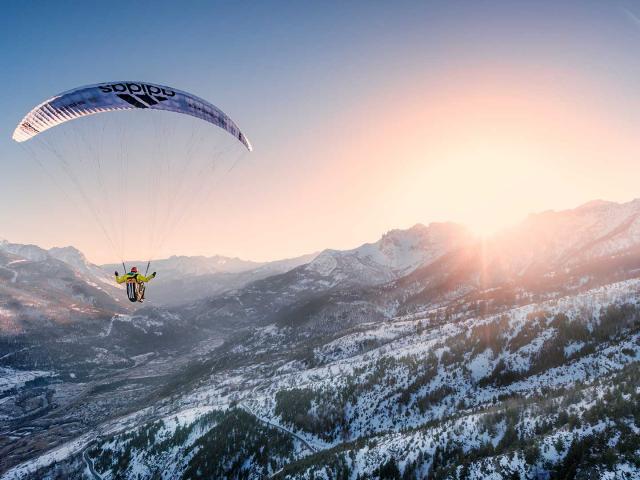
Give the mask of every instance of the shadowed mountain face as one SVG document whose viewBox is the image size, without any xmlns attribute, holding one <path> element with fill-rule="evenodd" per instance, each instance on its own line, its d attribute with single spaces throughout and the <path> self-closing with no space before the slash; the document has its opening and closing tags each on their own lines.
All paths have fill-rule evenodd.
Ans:
<svg viewBox="0 0 640 480">
<path fill-rule="evenodd" d="M 45 326 L 68 325 L 88 318 L 97 319 L 108 319 L 115 313 L 126 312 L 126 306 L 115 297 L 119 290 L 108 284 L 106 278 L 98 268 L 85 262 L 79 264 L 74 261 L 85 257 L 76 256 L 77 251 L 73 252 L 73 256 L 66 255 L 66 260 L 73 260 L 75 263 L 67 263 L 55 257 L 60 250 L 50 253 L 37 247 L 16 245 L 3 242 L 0 246 L 0 327 L 3 334 L 11 333 L 15 334 L 33 331 L 41 331 Z"/>
</svg>

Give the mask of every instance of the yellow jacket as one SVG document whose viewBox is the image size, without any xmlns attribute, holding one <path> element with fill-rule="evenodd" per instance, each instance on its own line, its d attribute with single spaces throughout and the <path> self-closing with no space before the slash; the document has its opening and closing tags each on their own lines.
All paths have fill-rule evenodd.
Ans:
<svg viewBox="0 0 640 480">
<path fill-rule="evenodd" d="M 131 272 L 123 275 L 116 276 L 116 280 L 118 284 L 124 283 L 128 280 L 132 279 L 139 283 L 148 282 L 156 276 L 153 274 L 147 277 L 139 273 L 135 273 L 135 274 Z"/>
</svg>

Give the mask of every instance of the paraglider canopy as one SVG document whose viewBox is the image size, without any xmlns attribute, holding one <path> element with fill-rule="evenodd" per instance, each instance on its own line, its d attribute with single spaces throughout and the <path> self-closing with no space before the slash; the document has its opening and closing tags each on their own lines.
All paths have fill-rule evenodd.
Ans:
<svg viewBox="0 0 640 480">
<path fill-rule="evenodd" d="M 114 255 L 121 260 L 139 258 L 153 259 L 182 223 L 190 214 L 197 215 L 216 206 L 208 198 L 220 184 L 221 177 L 231 171 L 243 156 L 252 150 L 250 142 L 232 119 L 220 109 L 202 98 L 176 88 L 154 83 L 135 81 L 117 81 L 79 87 L 51 97 L 27 113 L 13 131 L 13 138 L 34 161 L 69 202 L 73 212 L 82 211 L 92 217 Z"/>
<path fill-rule="evenodd" d="M 211 123 L 225 130 L 242 142 L 248 150 L 252 150 L 251 144 L 235 123 L 222 111 L 210 103 L 192 94 L 171 87 L 145 82 L 122 81 L 103 83 L 76 88 L 52 97 L 36 107 L 25 116 L 16 128 L 12 138 L 18 142 L 23 142 L 50 128 L 74 119 L 103 112 L 134 109 L 148 109 L 169 111 L 189 115 Z"/>
</svg>

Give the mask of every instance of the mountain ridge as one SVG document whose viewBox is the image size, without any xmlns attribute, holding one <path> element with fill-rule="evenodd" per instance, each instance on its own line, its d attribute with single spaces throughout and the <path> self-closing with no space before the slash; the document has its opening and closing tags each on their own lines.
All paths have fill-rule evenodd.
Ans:
<svg viewBox="0 0 640 480">
<path fill-rule="evenodd" d="M 29 330 L 0 334 L 0 447 L 1 478 L 80 478 L 88 465 L 100 476 L 151 479 L 160 471 L 172 478 L 279 478 L 283 479 L 345 478 L 398 479 L 567 478 L 578 470 L 584 478 L 633 478 L 640 473 L 640 418 L 637 414 L 640 352 L 640 256 L 638 202 L 619 204 L 598 202 L 571 210 L 543 214 L 488 242 L 453 224 L 433 224 L 388 232 L 376 241 L 346 251 L 328 250 L 286 271 L 246 281 L 237 288 L 166 308 L 151 302 L 134 311 L 118 311 L 119 304 L 88 277 L 93 270 L 73 248 L 44 252 L 31 245 L 0 248 L 0 319 L 11 319 L 7 313 L 30 302 Z"/>
</svg>

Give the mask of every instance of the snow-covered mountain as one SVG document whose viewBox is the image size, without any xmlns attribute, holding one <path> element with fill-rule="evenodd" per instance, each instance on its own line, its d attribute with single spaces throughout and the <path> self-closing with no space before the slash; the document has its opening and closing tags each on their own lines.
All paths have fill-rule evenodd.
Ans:
<svg viewBox="0 0 640 480">
<path fill-rule="evenodd" d="M 373 288 L 382 288 L 389 283 L 419 269 L 432 266 L 475 240 L 463 226 L 447 223 L 435 223 L 428 226 L 417 225 L 407 230 L 392 230 L 376 242 L 347 251 L 325 250 L 310 262 L 283 273 L 252 282 L 241 288 L 176 308 L 176 312 L 204 325 L 216 324 L 221 328 L 236 328 L 240 325 L 269 323 L 273 321 L 301 323 L 329 309 L 335 317 L 347 316 L 345 324 L 334 325 L 340 329 L 352 321 L 359 321 L 369 315 L 379 317 L 387 315 L 388 305 L 372 305 L 368 300 L 375 294 Z M 346 314 L 354 304 L 357 315 Z"/>
<path fill-rule="evenodd" d="M 595 202 L 570 210 L 532 215 L 519 225 L 492 238 L 482 239 L 473 236 L 464 228 L 454 224 L 435 224 L 391 231 L 376 242 L 346 251 L 324 250 L 311 262 L 280 275 L 274 275 L 181 309 L 181 313 L 203 324 L 238 325 L 275 322 L 338 329 L 348 324 L 374 318 L 382 319 L 426 309 L 433 304 L 473 298 L 487 308 L 500 297 L 530 300 L 549 291 L 578 291 L 587 287 L 632 277 L 640 266 L 640 237 L 637 230 L 640 211 L 640 200 L 627 203 Z"/>
<path fill-rule="evenodd" d="M 113 281 L 112 276 L 107 274 L 99 267 L 89 262 L 82 252 L 71 246 L 63 247 L 54 247 L 48 250 L 32 245 L 17 244 L 2 240 L 0 243 L 0 251 L 16 255 L 24 259 L 35 262 L 40 262 L 52 259 L 56 259 L 65 263 L 90 282 L 96 282 L 102 286 L 113 286 Z"/>
<path fill-rule="evenodd" d="M 254 329 L 213 352 L 206 368 L 200 368 L 197 382 L 149 408 L 98 426 L 96 432 L 68 442 L 33 461 L 27 461 L 8 470 L 4 478 L 38 478 L 50 476 L 74 476 L 88 468 L 103 478 L 268 478 L 309 480 L 320 478 L 414 479 L 605 478 L 635 479 L 640 475 L 640 419 L 637 408 L 640 398 L 640 282 L 634 279 L 542 302 L 508 308 L 495 315 L 477 316 L 461 305 L 455 308 L 437 307 L 423 313 L 365 324 L 323 338 L 302 336 L 295 328 L 271 325 Z"/>
<path fill-rule="evenodd" d="M 76 271 L 82 274 L 87 278 L 108 286 L 113 286 L 113 277 L 105 272 L 98 266 L 89 262 L 82 252 L 71 246 L 65 247 L 55 247 L 48 250 L 49 255 L 72 266 Z"/>
<path fill-rule="evenodd" d="M 2 242 L 0 246 L 0 335 L 42 331 L 45 326 L 72 324 L 76 321 L 91 318 L 108 318 L 118 312 L 124 312 L 126 307 L 115 298 L 116 289 L 107 283 L 105 277 L 99 268 L 85 263 L 76 268 L 71 264 L 56 258 L 57 253 L 62 253 L 76 261 L 84 259 L 79 252 L 69 250 L 50 252 L 31 245 L 21 245 Z"/>
<path fill-rule="evenodd" d="M 571 267 L 598 259 L 637 252 L 640 248 L 640 198 L 624 204 L 602 201 L 592 201 L 575 209 L 560 211 L 550 211 L 531 215 L 518 226 L 500 234 L 489 243 L 489 254 L 493 260 L 500 263 L 515 273 L 525 274 L 529 271 L 551 270 Z"/>
<path fill-rule="evenodd" d="M 348 251 L 325 250 L 306 266 L 304 270 L 319 275 L 331 288 L 340 285 L 370 285 L 381 284 L 408 274 L 420 267 L 426 266 L 440 258 L 445 254 L 473 241 L 473 237 L 465 227 L 451 223 L 432 223 L 428 227 L 419 224 L 407 230 L 391 230 L 375 243 L 369 243 Z"/>
<path fill-rule="evenodd" d="M 327 250 L 300 265 L 170 309 L 148 308 L 106 319 L 92 330 L 69 329 L 57 337 L 0 336 L 0 478 L 174 478 L 385 479 L 640 478 L 640 375 L 640 240 L 637 223 L 640 201 L 623 204 L 592 202 L 576 209 L 532 215 L 518 226 L 484 241 L 453 224 L 435 224 L 390 232 L 377 241 L 348 251 Z M 68 250 L 67 263 L 32 248 L 23 248 L 34 260 L 4 251 L 1 287 L 26 275 L 21 266 L 36 268 L 34 289 L 51 289 L 44 281 L 47 264 L 56 277 L 85 278 L 77 255 Z M 6 308 L 21 289 L 0 291 Z M 202 275 L 242 275 L 255 269 Z"/>
</svg>

